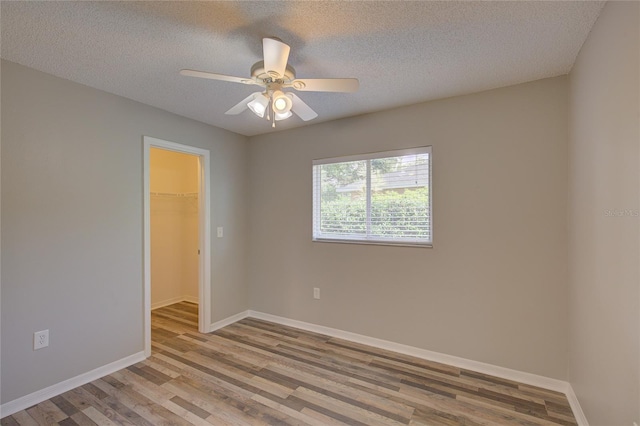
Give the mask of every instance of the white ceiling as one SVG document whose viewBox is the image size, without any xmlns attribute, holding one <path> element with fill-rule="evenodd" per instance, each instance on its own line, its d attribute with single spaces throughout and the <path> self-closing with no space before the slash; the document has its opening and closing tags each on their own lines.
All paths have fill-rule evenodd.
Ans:
<svg viewBox="0 0 640 426">
<path fill-rule="evenodd" d="M 262 58 L 261 37 L 276 36 L 292 47 L 289 62 L 295 69 L 298 78 L 354 77 L 360 79 L 360 90 L 354 94 L 298 92 L 299 96 L 320 115 L 313 123 L 561 75 L 568 73 L 604 2 L 574 1 L 553 1 L 473 2 L 469 1 L 421 2 L 396 1 L 344 2 L 142 2 L 59 2 L 3 1 L 1 5 L 1 58 L 245 135 L 255 135 L 272 131 L 270 124 L 247 111 L 237 116 L 224 115 L 225 111 L 256 90 L 255 86 L 184 77 L 177 73 L 183 67 L 245 77 L 250 75 L 250 66 Z M 295 116 L 277 124 L 277 130 L 307 125 Z"/>
</svg>

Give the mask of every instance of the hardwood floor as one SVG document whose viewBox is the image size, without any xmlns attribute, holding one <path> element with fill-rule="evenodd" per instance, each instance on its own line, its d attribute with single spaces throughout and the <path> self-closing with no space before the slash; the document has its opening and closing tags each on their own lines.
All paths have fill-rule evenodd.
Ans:
<svg viewBox="0 0 640 426">
<path fill-rule="evenodd" d="M 565 396 L 559 393 L 317 334 L 254 319 L 245 319 L 210 334 L 199 334 L 197 330 L 197 306 L 185 302 L 152 311 L 152 356 L 146 360 L 2 419 L 1 425 L 211 425 L 472 425 L 576 425 L 575 420 Z"/>
</svg>

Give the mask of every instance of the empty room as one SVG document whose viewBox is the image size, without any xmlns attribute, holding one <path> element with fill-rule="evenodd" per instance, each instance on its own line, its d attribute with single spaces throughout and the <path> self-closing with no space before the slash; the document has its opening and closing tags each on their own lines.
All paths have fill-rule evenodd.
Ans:
<svg viewBox="0 0 640 426">
<path fill-rule="evenodd" d="M 640 426 L 640 1 L 13 1 L 0 1 L 0 424 L 5 425 L 549 425 Z"/>
</svg>

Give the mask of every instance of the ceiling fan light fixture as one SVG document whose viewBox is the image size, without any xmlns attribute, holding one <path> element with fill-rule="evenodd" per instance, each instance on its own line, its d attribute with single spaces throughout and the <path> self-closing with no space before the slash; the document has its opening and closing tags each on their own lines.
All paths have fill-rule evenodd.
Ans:
<svg viewBox="0 0 640 426">
<path fill-rule="evenodd" d="M 291 88 L 297 91 L 326 92 L 336 92 L 349 93 L 357 91 L 359 86 L 358 80 L 354 78 L 342 78 L 296 79 L 295 69 L 288 64 L 290 47 L 278 38 L 263 38 L 263 60 L 256 62 L 251 69 L 251 77 L 247 78 L 233 76 L 189 69 L 181 69 L 180 74 L 185 76 L 261 86 L 262 92 L 254 92 L 224 113 L 228 115 L 237 115 L 249 109 L 260 118 L 265 118 L 275 128 L 275 122 L 289 118 L 294 114 L 305 122 L 315 118 L 319 115 L 293 92 L 285 92 L 281 90 Z"/>
<path fill-rule="evenodd" d="M 247 106 L 250 110 L 260 118 L 264 117 L 265 112 L 269 103 L 269 98 L 263 93 L 259 93 L 254 96 L 254 99 L 249 102 Z"/>
<path fill-rule="evenodd" d="M 287 113 L 289 113 L 292 107 L 292 101 L 290 97 L 280 90 L 273 91 L 272 100 L 272 107 L 275 115 L 284 115 Z M 285 119 L 286 118 L 291 115 L 289 114 Z"/>
</svg>

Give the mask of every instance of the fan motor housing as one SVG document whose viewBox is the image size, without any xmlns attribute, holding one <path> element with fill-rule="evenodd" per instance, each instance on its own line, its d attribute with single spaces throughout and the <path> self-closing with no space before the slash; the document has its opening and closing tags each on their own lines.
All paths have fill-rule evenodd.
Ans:
<svg viewBox="0 0 640 426">
<path fill-rule="evenodd" d="M 274 81 L 280 78 L 284 82 L 292 82 L 295 78 L 295 71 L 293 67 L 289 65 L 286 66 L 285 74 L 283 77 L 275 76 L 267 72 L 264 67 L 264 61 L 259 61 L 251 67 L 251 76 L 260 80 L 266 80 L 271 79 Z"/>
</svg>

